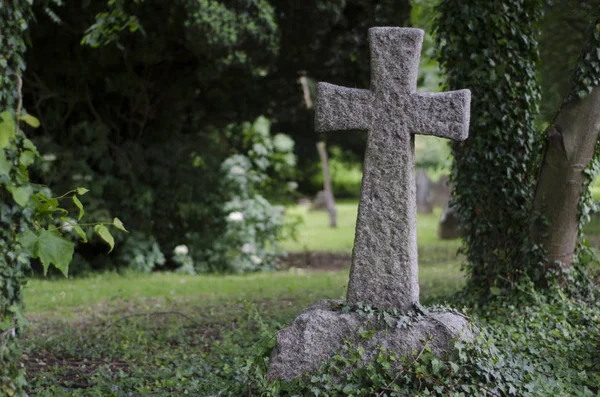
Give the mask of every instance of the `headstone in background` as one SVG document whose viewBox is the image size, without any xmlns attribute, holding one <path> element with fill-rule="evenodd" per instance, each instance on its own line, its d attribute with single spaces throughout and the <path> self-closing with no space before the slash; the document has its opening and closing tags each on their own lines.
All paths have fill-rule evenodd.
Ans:
<svg viewBox="0 0 600 397">
<path fill-rule="evenodd" d="M 417 212 L 429 214 L 433 212 L 433 206 L 430 200 L 432 183 L 427 174 L 426 170 L 423 168 L 417 168 L 415 176 L 416 196 Z"/>
<path fill-rule="evenodd" d="M 328 207 L 327 201 L 327 197 L 325 191 L 321 190 L 322 191 L 318 191 L 311 203 L 310 210 L 317 211 L 327 211 Z"/>
<path fill-rule="evenodd" d="M 451 196 L 452 191 L 452 187 L 449 182 L 449 177 L 446 175 L 441 175 L 438 181 L 431 184 L 430 202 L 433 207 L 445 208 Z"/>
<path fill-rule="evenodd" d="M 448 201 L 445 206 L 441 215 L 438 227 L 438 238 L 442 240 L 447 240 L 460 238 L 461 236 L 459 219 L 454 208 L 449 205 Z"/>
<path fill-rule="evenodd" d="M 316 116 L 316 130 L 322 131 L 363 129 L 369 130 L 349 285 L 346 304 L 353 308 L 366 301 L 379 310 L 392 309 L 416 314 L 419 298 L 416 230 L 416 200 L 414 166 L 414 134 L 428 134 L 459 140 L 465 140 L 468 133 L 470 92 L 466 90 L 443 93 L 416 93 L 416 85 L 423 30 L 399 28 L 373 28 L 368 30 L 371 55 L 371 90 L 345 88 L 324 83 L 319 83 Z M 317 369 L 321 362 L 331 357 L 347 339 L 357 348 L 363 346 L 365 350 L 364 360 L 369 361 L 381 346 L 401 356 L 422 348 L 425 339 L 432 338 L 429 345 L 437 354 L 447 350 L 455 338 L 469 334 L 468 320 L 455 312 L 446 311 L 418 316 L 409 327 L 388 327 L 375 330 L 371 338 L 362 338 L 359 331 L 364 327 L 376 327 L 368 319 L 353 311 L 346 313 L 340 310 L 344 302 L 322 301 L 304 310 L 288 328 L 279 331 L 268 374 L 269 378 L 291 379 Z"/>
</svg>

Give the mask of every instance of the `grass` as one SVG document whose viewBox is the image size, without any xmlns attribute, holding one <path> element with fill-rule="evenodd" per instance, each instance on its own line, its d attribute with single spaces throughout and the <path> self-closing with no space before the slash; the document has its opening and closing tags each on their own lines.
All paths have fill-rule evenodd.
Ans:
<svg viewBox="0 0 600 397">
<path fill-rule="evenodd" d="M 295 206 L 288 209 L 287 214 L 301 217 L 304 221 L 299 227 L 297 241 L 288 241 L 283 244 L 283 248 L 291 252 L 307 251 L 328 251 L 351 252 L 353 243 L 357 213 L 358 201 L 342 201 L 336 203 L 338 227 L 333 230 L 329 225 L 329 216 L 327 212 L 321 211 L 310 211 L 307 207 Z M 450 240 L 442 241 L 437 239 L 437 227 L 441 213 L 441 208 L 436 208 L 432 214 L 417 214 L 417 238 L 419 249 L 426 249 L 433 248 L 439 250 L 443 250 L 455 253 L 460 243 L 459 240 Z"/>
<path fill-rule="evenodd" d="M 215 275 L 190 276 L 170 273 L 124 274 L 108 273 L 80 279 L 30 280 L 25 293 L 26 311 L 30 326 L 23 340 L 23 365 L 27 369 L 31 394 L 45 396 L 113 396 L 146 395 L 175 396 L 183 395 L 202 396 L 214 395 L 243 380 L 250 358 L 273 347 L 273 334 L 290 321 L 304 308 L 318 300 L 344 297 L 348 278 L 348 269 L 331 272 L 312 272 L 301 269 L 291 269 L 287 271 L 260 274 L 219 276 Z M 439 213 L 418 216 L 421 299 L 426 303 L 457 290 L 464 282 L 456 255 L 457 241 L 441 242 L 435 237 Z M 338 205 L 340 227 L 332 231 L 327 225 L 327 214 L 320 212 L 310 212 L 298 207 L 289 209 L 289 213 L 304 216 L 304 223 L 300 228 L 298 241 L 285 242 L 286 248 L 295 251 L 313 250 L 318 251 L 351 252 L 357 203 L 343 202 Z"/>
</svg>

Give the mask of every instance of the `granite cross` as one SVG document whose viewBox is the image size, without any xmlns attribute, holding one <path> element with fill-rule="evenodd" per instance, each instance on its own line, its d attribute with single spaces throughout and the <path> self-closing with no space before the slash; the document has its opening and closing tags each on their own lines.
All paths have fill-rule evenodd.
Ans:
<svg viewBox="0 0 600 397">
<path fill-rule="evenodd" d="M 443 93 L 416 93 L 416 87 L 423 30 L 408 28 L 371 28 L 369 32 L 371 59 L 371 90 L 347 88 L 319 82 L 318 88 L 315 125 L 318 132 L 337 130 L 368 130 L 368 139 L 364 162 L 364 169 L 347 299 L 349 305 L 367 301 L 380 309 L 392 308 L 410 310 L 419 298 L 414 165 L 414 134 L 424 134 L 460 140 L 467 139 L 469 122 L 470 90 L 462 90 Z"/>
</svg>

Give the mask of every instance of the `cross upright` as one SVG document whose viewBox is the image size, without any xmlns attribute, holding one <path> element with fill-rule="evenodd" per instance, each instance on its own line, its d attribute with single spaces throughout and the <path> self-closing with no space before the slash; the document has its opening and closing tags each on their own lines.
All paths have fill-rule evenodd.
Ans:
<svg viewBox="0 0 600 397">
<path fill-rule="evenodd" d="M 369 28 L 369 38 L 371 58 L 371 90 L 348 88 L 320 82 L 318 86 L 315 126 L 317 131 L 350 130 L 368 130 L 368 135 L 360 200 L 347 297 L 349 305 L 367 301 L 381 309 L 394 308 L 409 311 L 419 299 L 414 162 L 414 134 L 431 135 L 464 141 L 468 134 L 470 102 L 470 90 L 463 90 L 440 93 L 417 93 L 416 89 L 423 32 L 417 28 Z"/>
</svg>

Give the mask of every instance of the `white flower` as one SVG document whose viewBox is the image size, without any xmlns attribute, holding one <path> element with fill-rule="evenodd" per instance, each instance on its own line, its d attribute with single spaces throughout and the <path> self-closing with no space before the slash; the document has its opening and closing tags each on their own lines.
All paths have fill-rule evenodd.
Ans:
<svg viewBox="0 0 600 397">
<path fill-rule="evenodd" d="M 177 255 L 187 255 L 189 252 L 189 250 L 187 246 L 185 245 L 179 245 L 174 248 L 174 253 Z"/>
<path fill-rule="evenodd" d="M 235 175 L 244 175 L 246 172 L 246 170 L 242 167 L 235 165 L 230 169 L 230 174 Z"/>
<path fill-rule="evenodd" d="M 262 263 L 262 259 L 256 255 L 252 255 L 250 258 L 252 262 L 256 265 L 258 265 Z"/>
<path fill-rule="evenodd" d="M 228 216 L 228 220 L 236 222 L 240 222 L 243 221 L 244 217 L 243 213 L 238 211 L 234 211 L 236 212 L 231 212 Z"/>
<path fill-rule="evenodd" d="M 51 162 L 56 160 L 57 158 L 58 157 L 54 154 L 45 154 L 42 156 L 43 160 Z"/>
<path fill-rule="evenodd" d="M 250 254 L 255 252 L 255 248 L 252 244 L 248 243 L 245 243 L 241 248 L 241 252 L 245 254 Z"/>
</svg>

